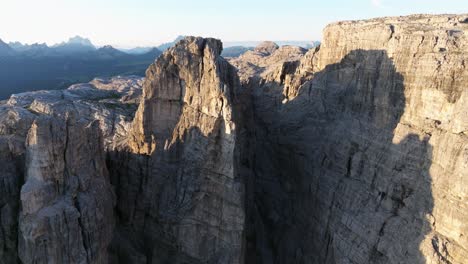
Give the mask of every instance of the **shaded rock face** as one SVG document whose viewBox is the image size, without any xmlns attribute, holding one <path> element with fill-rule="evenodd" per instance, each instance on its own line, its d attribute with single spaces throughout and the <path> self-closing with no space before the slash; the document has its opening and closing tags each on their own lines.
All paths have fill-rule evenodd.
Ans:
<svg viewBox="0 0 468 264">
<path fill-rule="evenodd" d="M 20 195 L 20 188 L 23 182 L 25 168 L 24 167 L 25 146 L 24 142 L 29 128 L 33 120 L 33 114 L 24 109 L 16 107 L 11 108 L 0 105 L 0 144 L 0 220 L 1 218 L 0 227 L 0 263 L 15 263 L 18 259 L 17 243 L 18 233 L 18 219 Z"/>
<path fill-rule="evenodd" d="M 65 121 L 53 119 L 36 119 L 28 133 L 27 144 L 25 183 L 21 188 L 21 209 L 19 219 L 19 257 L 23 263 L 107 263 L 107 247 L 112 237 L 113 225 L 113 193 L 109 182 L 105 161 L 103 142 L 98 122 L 86 126 L 72 117 L 68 117 Z"/>
<path fill-rule="evenodd" d="M 13 108 L 5 111 L 8 118 L 17 117 L 11 128 L 15 128 L 14 135 L 2 134 L 2 153 L 0 157 L 2 166 L 2 200 L 1 221 L 2 233 L 0 240 L 2 246 L 1 263 L 107 263 L 107 247 L 110 241 L 113 228 L 113 195 L 105 165 L 105 157 L 100 128 L 96 123 L 86 128 L 79 122 L 65 123 L 54 117 L 40 117 L 20 109 Z M 26 147 L 24 141 L 27 133 Z"/>
<path fill-rule="evenodd" d="M 467 254 L 467 200 L 465 188 L 467 178 L 466 101 L 467 72 L 464 67 L 467 57 L 466 24 L 460 23 L 466 16 L 411 16 L 402 18 L 393 18 L 332 24 L 325 29 L 323 45 L 318 49 L 309 51 L 303 58 L 295 62 L 287 61 L 271 70 L 267 75 L 257 74 L 243 80 L 244 86 L 253 87 L 253 98 L 256 142 L 254 167 L 255 179 L 247 189 L 251 191 L 247 208 L 247 263 L 465 263 Z M 249 72 L 240 69 L 241 75 Z"/>
<path fill-rule="evenodd" d="M 134 120 L 127 152 L 116 153 L 115 162 L 109 167 L 121 166 L 114 170 L 113 182 L 117 187 L 118 200 L 119 229 L 114 246 L 117 261 L 135 263 L 139 261 L 149 263 L 243 263 L 244 193 L 244 184 L 239 157 L 243 142 L 242 101 L 243 91 L 234 68 L 220 56 L 222 45 L 219 40 L 187 37 L 164 53 L 147 71 L 147 77 L 143 89 L 143 98 Z"/>
<path fill-rule="evenodd" d="M 264 100 L 255 108 L 259 125 L 267 128 L 258 128 L 257 135 L 269 139 L 257 142 L 255 168 L 256 176 L 254 187 L 256 208 L 251 208 L 254 241 L 270 241 L 270 245 L 264 242 L 254 249 L 255 255 L 259 262 L 287 263 L 292 259 L 299 263 L 345 263 L 350 261 L 356 263 L 375 263 L 379 261 L 386 263 L 421 259 L 418 246 L 427 226 L 424 217 L 433 207 L 427 163 L 429 146 L 424 138 L 411 134 L 398 140 L 398 144 L 393 142 L 393 132 L 404 110 L 403 77 L 395 71 L 393 63 L 383 50 L 358 50 L 350 53 L 339 63 L 327 66 L 323 71 L 316 73 L 307 91 L 290 101 L 281 103 L 282 91 L 278 89 L 277 102 L 273 106 Z M 390 260 L 380 251 L 392 250 L 391 245 L 405 243 L 404 252 L 392 252 L 394 259 Z M 415 202 L 403 201 L 411 195 Z M 384 243 L 383 249 L 378 247 Z"/>
</svg>

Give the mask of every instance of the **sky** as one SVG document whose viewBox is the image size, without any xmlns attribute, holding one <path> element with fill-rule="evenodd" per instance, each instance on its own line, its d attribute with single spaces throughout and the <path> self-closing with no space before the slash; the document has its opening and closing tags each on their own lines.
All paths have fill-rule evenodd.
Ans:
<svg viewBox="0 0 468 264">
<path fill-rule="evenodd" d="M 179 35 L 191 35 L 207 37 L 214 37 L 227 41 L 298 40 L 320 40 L 323 28 L 329 23 L 342 20 L 362 19 L 385 16 L 395 16 L 422 13 L 436 14 L 445 13 L 468 13 L 468 0 L 291 0 L 141 0 L 0 0 L 0 38 L 6 42 L 15 41 L 26 43 L 46 43 L 50 45 L 61 42 L 75 35 L 90 38 L 95 45 L 100 46 L 108 44 L 122 48 L 141 46 L 153 46 L 173 40 Z"/>
</svg>

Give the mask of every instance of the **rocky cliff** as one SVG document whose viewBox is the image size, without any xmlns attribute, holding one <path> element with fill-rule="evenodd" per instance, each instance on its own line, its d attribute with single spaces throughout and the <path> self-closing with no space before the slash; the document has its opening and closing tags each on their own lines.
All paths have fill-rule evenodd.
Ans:
<svg viewBox="0 0 468 264">
<path fill-rule="evenodd" d="M 143 86 L 143 98 L 137 111 L 129 137 L 128 150 L 117 153 L 114 161 L 118 164 L 126 163 L 116 170 L 113 180 L 118 187 L 119 202 L 117 208 L 121 229 L 115 242 L 117 259 L 132 262 L 141 261 L 151 263 L 242 263 L 243 259 L 244 197 L 244 181 L 239 160 L 242 124 L 238 104 L 243 92 L 234 67 L 230 65 L 220 56 L 222 45 L 219 40 L 188 37 L 162 55 L 147 71 L 147 78 Z M 121 244 L 130 245 L 124 249 Z"/>
<path fill-rule="evenodd" d="M 131 117 L 136 109 L 127 99 L 139 93 L 133 91 L 141 90 L 141 77 L 119 78 L 94 80 L 91 84 L 75 85 L 66 90 L 33 92 L 14 95 L 5 103 L 0 105 L 0 231 L 0 263 L 108 263 L 108 246 L 113 236 L 115 195 L 110 184 L 105 151 L 118 148 L 122 141 L 122 137 L 131 124 Z"/>
<path fill-rule="evenodd" d="M 128 78 L 99 79 L 61 91 L 35 92 L 15 95 L 0 106 L 0 163 L 0 226 L 0 263 L 377 263 L 465 263 L 468 258 L 468 137 L 467 71 L 465 65 L 468 58 L 468 15 L 413 16 L 334 23 L 325 28 L 322 46 L 309 50 L 265 42 L 254 50 L 227 61 L 221 57 L 222 45 L 219 40 L 187 37 L 161 55 L 147 70 L 146 79 Z"/>
<path fill-rule="evenodd" d="M 248 68 L 239 68 L 244 83 L 253 89 L 256 143 L 252 207 L 248 208 L 247 240 L 249 261 L 267 263 L 466 263 L 467 251 L 467 161 L 467 107 L 466 103 L 468 74 L 465 65 L 467 58 L 467 16 L 411 16 L 363 21 L 342 22 L 330 25 L 325 29 L 323 44 L 295 62 L 285 55 L 282 63 L 258 74 Z M 261 62 L 249 67 L 261 67 Z"/>
</svg>

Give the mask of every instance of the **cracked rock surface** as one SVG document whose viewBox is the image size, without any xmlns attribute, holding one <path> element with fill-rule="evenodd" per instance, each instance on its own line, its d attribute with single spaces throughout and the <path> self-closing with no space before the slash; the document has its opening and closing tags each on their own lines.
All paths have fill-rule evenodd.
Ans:
<svg viewBox="0 0 468 264">
<path fill-rule="evenodd" d="M 112 238 L 115 220 L 113 211 L 115 199 L 106 164 L 106 150 L 118 148 L 122 138 L 131 124 L 131 116 L 137 108 L 127 101 L 128 95 L 141 88 L 141 78 L 133 77 L 124 78 L 117 77 L 106 81 L 107 89 L 101 89 L 99 85 L 85 84 L 75 85 L 66 90 L 32 92 L 14 95 L 6 102 L 0 105 L 0 245 L 0 263 L 108 263 L 108 246 Z M 103 78 L 92 82 L 104 82 Z"/>
<path fill-rule="evenodd" d="M 243 91 L 234 67 L 221 57 L 222 45 L 219 40 L 188 37 L 164 53 L 147 71 L 147 77 L 143 87 L 143 98 L 137 111 L 129 137 L 129 149 L 115 154 L 114 165 L 124 164 L 114 170 L 113 184 L 117 185 L 119 221 L 118 234 L 114 244 L 116 259 L 123 262 L 174 263 L 243 263 L 244 194 L 244 181 L 239 158 L 243 143 L 240 100 Z"/>
<path fill-rule="evenodd" d="M 260 263 L 467 263 L 468 202 L 466 189 L 468 177 L 467 96 L 468 72 L 465 67 L 468 56 L 466 15 L 456 16 L 414 16 L 334 23 L 325 28 L 323 44 L 295 61 L 286 56 L 266 74 L 239 67 L 243 85 L 252 88 L 255 131 L 255 179 L 248 189 L 252 190 L 247 214 L 247 260 Z M 266 58 L 259 62 L 252 62 L 251 68 L 261 67 Z"/>
</svg>

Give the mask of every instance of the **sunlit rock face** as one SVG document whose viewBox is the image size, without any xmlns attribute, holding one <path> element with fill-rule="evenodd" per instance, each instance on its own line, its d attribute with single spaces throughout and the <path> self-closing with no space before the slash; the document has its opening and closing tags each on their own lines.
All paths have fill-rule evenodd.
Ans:
<svg viewBox="0 0 468 264">
<path fill-rule="evenodd" d="M 323 44 L 295 61 L 285 56 L 283 63 L 260 73 L 250 69 L 261 66 L 261 62 L 239 69 L 244 85 L 252 88 L 255 123 L 256 145 L 252 204 L 256 207 L 248 207 L 247 220 L 248 261 L 264 263 L 464 263 L 468 254 L 466 233 L 468 229 L 467 193 L 466 189 L 468 177 L 467 140 L 467 94 L 468 72 L 465 67 L 468 54 L 466 16 L 415 16 L 344 22 L 329 25 L 325 30 Z M 238 59 L 235 64 L 244 65 Z"/>
</svg>

